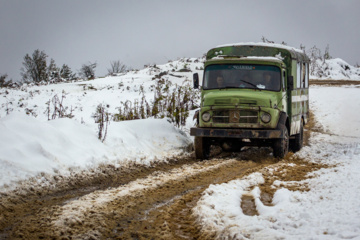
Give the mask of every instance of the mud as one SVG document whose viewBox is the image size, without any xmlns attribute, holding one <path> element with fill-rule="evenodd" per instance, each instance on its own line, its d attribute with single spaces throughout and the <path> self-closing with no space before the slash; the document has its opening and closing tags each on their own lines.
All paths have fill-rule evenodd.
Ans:
<svg viewBox="0 0 360 240">
<path fill-rule="evenodd" d="M 360 85 L 360 81 L 352 80 L 324 80 L 310 79 L 309 84 L 312 85 L 320 85 L 337 86 L 355 85 Z"/>
<path fill-rule="evenodd" d="M 307 185 L 295 183 L 308 177 L 308 173 L 327 166 L 309 162 L 290 153 L 280 162 L 271 156 L 271 148 L 245 148 L 239 153 L 224 153 L 215 147 L 212 151 L 212 159 L 207 161 L 197 161 L 193 156 L 181 157 L 170 160 L 166 163 L 155 165 L 150 167 L 136 166 L 117 168 L 113 166 L 103 166 L 95 170 L 76 173 L 66 178 L 59 176 L 52 177 L 48 179 L 52 184 L 46 187 L 34 183 L 32 187 L 25 185 L 13 191 L 1 194 L 0 203 L 0 239 L 207 239 L 208 235 L 197 225 L 191 211 L 196 204 L 202 193 L 210 184 L 219 184 L 243 177 L 254 172 L 262 172 L 266 182 L 260 186 L 261 192 L 261 199 L 264 204 L 271 205 L 273 195 L 276 189 L 272 187 L 275 180 L 293 183 L 285 185 L 288 189 L 295 190 L 308 191 Z M 243 196 L 241 204 L 244 213 L 250 216 L 257 214 L 254 202 L 251 196 Z M 312 116 L 305 132 L 305 144 L 310 144 L 307 140 L 310 136 L 311 128 L 315 128 L 314 120 Z"/>
</svg>

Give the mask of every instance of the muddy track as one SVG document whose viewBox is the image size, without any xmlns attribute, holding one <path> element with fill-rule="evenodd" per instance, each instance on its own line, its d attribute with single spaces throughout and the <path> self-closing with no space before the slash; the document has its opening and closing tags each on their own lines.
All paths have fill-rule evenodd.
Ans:
<svg viewBox="0 0 360 240">
<path fill-rule="evenodd" d="M 191 212 L 204 190 L 211 184 L 217 184 L 240 178 L 256 171 L 263 172 L 266 182 L 261 186 L 262 194 L 262 199 L 265 204 L 271 204 L 272 196 L 276 189 L 271 187 L 273 181 L 280 179 L 287 181 L 297 181 L 306 178 L 306 174 L 324 166 L 304 161 L 295 157 L 291 153 L 283 160 L 279 162 L 271 156 L 271 149 L 265 148 L 248 148 L 239 153 L 222 153 L 217 149 L 212 150 L 212 159 L 207 161 L 196 161 L 193 156 L 183 157 L 150 167 L 133 166 L 129 168 L 116 168 L 112 166 L 101 166 L 100 171 L 90 174 L 76 174 L 64 180 L 58 175 L 55 188 L 34 187 L 26 189 L 18 189 L 7 194 L 2 194 L 0 200 L 0 239 L 208 239 L 209 235 L 203 232 L 197 224 Z M 246 215 L 257 215 L 252 199 L 244 196 L 241 206 Z M 279 169 L 278 174 L 266 175 L 268 166 L 275 166 Z M 307 190 L 305 186 L 293 186 L 294 190 Z M 309 129 L 305 134 L 305 138 L 309 137 Z M 308 127 L 313 127 L 312 120 Z M 290 168 L 288 163 L 294 163 Z"/>
<path fill-rule="evenodd" d="M 167 239 L 172 238 L 191 239 L 197 236 L 197 231 L 190 212 L 203 190 L 211 184 L 221 183 L 243 176 L 249 172 L 275 162 L 266 149 L 251 161 L 241 159 L 249 159 L 251 154 L 249 151 L 243 153 L 235 159 L 229 154 L 222 154 L 209 161 L 200 162 L 191 157 L 174 160 L 167 164 L 160 164 L 149 168 L 141 167 L 135 167 L 129 170 L 116 170 L 110 166 L 104 167 L 103 175 L 93 176 L 85 187 L 84 179 L 65 179 L 73 182 L 60 189 L 52 192 L 48 189 L 38 189 L 34 188 L 23 194 L 20 190 L 1 196 L 0 205 L 2 215 L 0 219 L 0 237 L 11 239 L 64 239 L 103 238 L 146 239 L 163 237 Z M 91 207 L 80 212 L 65 213 L 69 204 L 74 210 L 85 204 Z M 111 199 L 101 204 L 91 202 L 104 198 Z M 131 192 L 129 194 L 121 193 L 127 191 Z M 74 201 L 78 204 L 73 206 Z"/>
<path fill-rule="evenodd" d="M 309 84 L 312 85 L 321 85 L 334 86 L 338 86 L 355 85 L 360 85 L 360 81 L 352 80 L 324 80 L 310 79 Z"/>
</svg>

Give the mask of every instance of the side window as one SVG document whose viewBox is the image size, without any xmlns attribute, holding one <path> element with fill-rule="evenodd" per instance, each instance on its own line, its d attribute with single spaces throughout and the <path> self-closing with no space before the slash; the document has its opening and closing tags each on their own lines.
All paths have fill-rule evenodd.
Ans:
<svg viewBox="0 0 360 240">
<path fill-rule="evenodd" d="M 285 80 L 286 74 L 284 69 L 283 71 L 283 72 L 282 76 L 283 74 L 282 79 L 282 89 L 285 90 L 286 90 L 285 84 Z"/>
<path fill-rule="evenodd" d="M 297 71 L 296 84 L 296 88 L 300 88 L 301 86 L 301 64 L 299 63 L 297 63 Z"/>
<path fill-rule="evenodd" d="M 305 66 L 306 71 L 305 74 L 305 87 L 308 88 L 309 84 L 309 66 L 307 62 Z"/>
<path fill-rule="evenodd" d="M 301 82 L 301 88 L 304 88 L 305 86 L 305 82 L 306 70 L 306 66 L 304 62 L 302 65 L 302 69 L 301 73 L 302 71 Z"/>
</svg>

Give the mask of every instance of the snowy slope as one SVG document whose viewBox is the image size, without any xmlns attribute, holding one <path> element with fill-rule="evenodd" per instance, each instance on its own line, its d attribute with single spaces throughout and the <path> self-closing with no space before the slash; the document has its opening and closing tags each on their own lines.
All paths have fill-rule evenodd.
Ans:
<svg viewBox="0 0 360 240">
<path fill-rule="evenodd" d="M 167 157 L 185 153 L 192 141 L 186 130 L 193 125 L 192 119 L 193 111 L 191 112 L 186 126 L 182 127 L 183 130 L 176 128 L 165 119 L 151 119 L 120 122 L 110 122 L 107 137 L 104 143 L 97 139 L 98 126 L 92 116 L 95 112 L 97 105 L 101 103 L 108 106 L 107 110 L 113 114 L 118 112 L 117 107 L 121 106 L 121 102 L 140 100 L 142 96 L 139 91 L 142 87 L 145 96 L 149 103 L 153 100 L 156 75 L 166 73 L 161 77 L 172 82 L 171 89 L 191 83 L 192 73 L 203 67 L 202 59 L 182 59 L 158 66 L 151 66 L 139 71 L 133 71 L 122 75 L 97 79 L 89 81 L 41 86 L 24 86 L 20 89 L 0 89 L 0 191 L 12 188 L 17 181 L 37 176 L 41 178 L 44 174 L 60 174 L 67 175 L 70 171 L 95 168 L 101 164 L 113 164 L 117 167 L 133 163 L 148 165 L 155 161 L 165 161 Z M 61 100 L 64 107 L 68 107 L 67 114 L 72 109 L 73 119 L 65 118 L 48 121 L 47 104 L 56 95 Z M 182 69 L 188 69 L 188 71 L 179 71 Z M 51 104 L 51 113 L 54 108 Z"/>
<path fill-rule="evenodd" d="M 142 70 L 129 72 L 118 76 L 111 76 L 88 81 L 69 83 L 55 84 L 44 86 L 22 86 L 19 90 L 0 89 L 0 118 L 4 117 L 7 113 L 7 109 L 17 112 L 26 112 L 42 121 L 46 121 L 49 117 L 44 113 L 47 108 L 46 103 L 56 95 L 61 100 L 62 96 L 66 96 L 63 100 L 63 105 L 68 108 L 68 113 L 73 109 L 74 119 L 80 122 L 84 122 L 91 125 L 94 121 L 91 116 L 95 111 L 98 104 L 103 103 L 109 106 L 109 112 L 114 113 L 118 112 L 117 107 L 121 106 L 121 102 L 138 100 L 141 101 L 141 88 L 144 89 L 144 94 L 149 103 L 154 97 L 154 89 L 157 76 L 162 73 L 166 73 L 161 78 L 168 80 L 173 84 L 172 88 L 175 88 L 175 84 L 179 85 L 192 84 L 192 74 L 196 71 L 201 73 L 200 69 L 203 67 L 203 59 L 191 58 L 185 58 L 162 65 L 154 66 L 150 66 Z M 190 72 L 182 72 L 181 69 L 186 69 Z"/>
</svg>

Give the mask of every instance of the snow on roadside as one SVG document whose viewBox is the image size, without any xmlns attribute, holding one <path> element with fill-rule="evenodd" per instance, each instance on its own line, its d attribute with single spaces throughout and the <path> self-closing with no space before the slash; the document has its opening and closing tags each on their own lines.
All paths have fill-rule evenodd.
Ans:
<svg viewBox="0 0 360 240">
<path fill-rule="evenodd" d="M 98 126 L 92 117 L 98 105 L 103 104 L 108 112 L 112 114 L 119 113 L 118 107 L 128 100 L 134 107 L 134 101 L 140 102 L 144 95 L 150 105 L 154 98 L 156 80 L 162 72 L 162 78 L 172 82 L 171 89 L 189 84 L 194 71 L 200 72 L 203 65 L 203 58 L 184 58 L 161 65 L 150 66 L 138 71 L 133 71 L 115 76 L 100 78 L 89 81 L 44 85 L 45 86 L 24 85 L 19 89 L 0 88 L 0 193 L 18 187 L 17 183 L 31 179 L 43 185 L 52 185 L 47 180 L 52 174 L 67 176 L 74 171 L 78 171 L 95 169 L 103 164 L 111 164 L 116 167 L 134 164 L 149 165 L 156 161 L 164 161 L 171 156 L 186 153 L 188 148 L 192 143 L 192 139 L 186 131 L 193 125 L 192 116 L 194 111 L 191 112 L 186 125 L 180 130 L 176 128 L 165 119 L 151 119 L 122 122 L 110 122 L 106 139 L 104 143 L 97 139 Z M 57 96 L 68 114 L 72 111 L 73 119 L 59 119 L 48 121 L 55 109 L 52 99 Z M 49 117 L 46 112 L 50 109 Z"/>
<path fill-rule="evenodd" d="M 272 186 L 280 189 L 275 192 L 272 202 L 273 206 L 267 206 L 262 203 L 260 196 L 261 173 L 255 173 L 243 179 L 235 180 L 225 184 L 213 185 L 206 190 L 193 211 L 204 231 L 219 239 L 360 239 L 360 180 L 358 172 L 360 168 L 360 137 L 359 124 L 360 114 L 357 110 L 360 103 L 360 89 L 355 87 L 316 87 L 310 89 L 310 104 L 317 121 L 326 132 L 313 132 L 309 145 L 304 148 L 297 154 L 305 160 L 337 165 L 335 167 L 322 169 L 310 174 L 313 178 L 300 181 L 298 185 L 307 185 L 310 191 L 305 192 L 288 190 L 286 186 L 291 183 L 275 181 Z M 254 216 L 245 215 L 240 207 L 241 195 L 253 195 L 258 215 Z M 281 183 L 284 187 L 278 188 Z"/>
<path fill-rule="evenodd" d="M 98 140 L 91 126 L 83 125 L 72 119 L 58 119 L 46 122 L 42 122 L 23 113 L 13 113 L 0 119 L 0 167 L 1 171 L 0 178 L 0 192 L 15 186 L 17 181 L 47 174 L 60 174 L 66 176 L 72 171 L 95 168 L 101 164 L 114 164 L 114 166 L 123 166 L 130 163 L 149 165 L 155 161 L 165 161 L 167 157 L 184 153 L 185 148 L 193 142 L 182 131 L 176 128 L 165 119 L 150 119 L 125 122 L 112 122 L 105 143 Z"/>
</svg>

